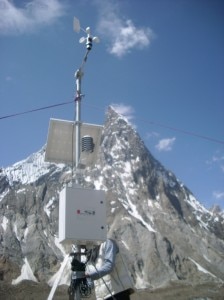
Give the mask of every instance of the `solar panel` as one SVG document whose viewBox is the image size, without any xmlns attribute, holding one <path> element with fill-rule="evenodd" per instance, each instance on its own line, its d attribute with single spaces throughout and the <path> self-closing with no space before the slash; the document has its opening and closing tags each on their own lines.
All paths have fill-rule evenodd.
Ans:
<svg viewBox="0 0 224 300">
<path fill-rule="evenodd" d="M 55 119 L 50 119 L 45 157 L 45 161 L 50 162 L 70 164 L 76 164 L 76 155 L 76 122 L 72 121 L 63 120 Z M 82 123 L 80 125 L 80 159 L 79 164 L 83 166 L 88 166 L 92 165 L 96 162 L 97 156 L 99 149 L 103 126 L 94 124 Z M 92 151 L 85 151 L 87 147 L 82 147 L 82 140 L 86 141 L 86 136 L 91 137 L 92 139 Z"/>
</svg>

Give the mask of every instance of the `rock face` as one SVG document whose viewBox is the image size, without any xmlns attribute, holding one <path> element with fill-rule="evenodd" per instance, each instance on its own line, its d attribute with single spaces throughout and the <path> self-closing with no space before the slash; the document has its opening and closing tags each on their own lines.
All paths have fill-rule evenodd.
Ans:
<svg viewBox="0 0 224 300">
<path fill-rule="evenodd" d="M 149 289 L 154 290 L 164 287 L 183 285 L 196 286 L 207 284 L 213 285 L 217 288 L 223 285 L 224 275 L 224 221 L 222 212 L 209 212 L 198 202 L 188 188 L 178 181 L 174 174 L 163 167 L 150 153 L 139 136 L 127 122 L 111 108 L 109 108 L 102 138 L 100 151 L 97 163 L 93 168 L 84 170 L 80 180 L 83 186 L 106 190 L 108 223 L 110 230 L 114 232 L 137 289 Z M 59 193 L 65 182 L 71 181 L 72 171 L 70 167 L 62 164 L 52 164 L 44 162 L 44 148 L 29 157 L 29 158 L 1 171 L 0 180 L 0 281 L 16 284 L 25 279 L 43 283 L 47 283 L 58 270 L 67 250 L 58 243 L 58 211 Z"/>
</svg>

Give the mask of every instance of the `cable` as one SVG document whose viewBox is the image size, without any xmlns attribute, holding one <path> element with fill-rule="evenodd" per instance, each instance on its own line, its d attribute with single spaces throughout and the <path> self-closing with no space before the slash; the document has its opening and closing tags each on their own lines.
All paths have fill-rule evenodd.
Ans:
<svg viewBox="0 0 224 300">
<path fill-rule="evenodd" d="M 22 112 L 12 114 L 0 117 L 0 120 L 3 119 L 9 118 L 21 115 L 30 113 L 38 111 L 47 109 L 55 107 L 64 105 L 69 104 L 75 101 L 73 100 L 71 101 L 65 102 L 52 105 L 43 107 L 30 110 Z"/>
<path fill-rule="evenodd" d="M 147 121 L 143 119 L 137 119 L 139 120 L 146 123 L 154 125 L 165 128 L 175 131 L 183 133 L 187 135 L 189 135 L 204 139 L 217 143 L 219 143 L 224 144 L 224 141 L 220 140 L 210 137 L 206 136 L 196 133 L 177 128 L 167 125 L 151 121 Z"/>
<path fill-rule="evenodd" d="M 145 120 L 140 118 L 138 118 L 138 121 L 143 122 L 147 124 L 153 125 L 169 129 L 173 131 L 180 132 L 186 135 L 194 136 L 195 137 L 206 140 L 212 142 L 220 144 L 224 144 L 224 141 L 207 136 L 203 135 L 193 132 L 170 126 L 165 124 L 159 123 L 152 121 Z M 65 102 L 52 105 L 35 109 L 30 110 L 22 112 L 4 116 L 0 117 L 0 120 L 17 116 L 34 112 L 42 110 L 48 109 L 59 106 L 66 105 L 72 103 L 74 103 L 74 100 L 66 102 Z M 90 105 L 85 103 L 85 105 L 95 109 L 100 110 L 100 111 L 105 110 L 104 108 L 93 105 Z"/>
<path fill-rule="evenodd" d="M 109 287 L 103 277 L 99 278 L 102 280 L 107 289 L 113 300 L 117 300 L 116 299 L 112 293 Z M 93 264 L 93 265 L 96 270 L 98 274 L 100 274 L 95 264 Z"/>
</svg>

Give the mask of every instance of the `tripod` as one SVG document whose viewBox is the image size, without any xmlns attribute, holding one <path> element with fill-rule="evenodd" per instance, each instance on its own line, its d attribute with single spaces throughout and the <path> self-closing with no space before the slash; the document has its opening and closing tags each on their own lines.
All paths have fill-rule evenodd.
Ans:
<svg viewBox="0 0 224 300">
<path fill-rule="evenodd" d="M 73 257 L 72 259 L 71 266 L 72 273 L 71 274 L 71 279 L 69 289 L 68 287 L 69 300 L 78 300 L 81 298 L 86 298 L 90 297 L 92 291 L 92 287 L 93 285 L 91 279 L 85 277 L 85 272 L 87 260 L 85 263 L 80 261 L 80 256 L 85 255 L 83 256 L 87 256 L 88 252 L 87 252 L 86 248 L 84 248 L 85 252 L 74 252 L 69 255 Z"/>
</svg>

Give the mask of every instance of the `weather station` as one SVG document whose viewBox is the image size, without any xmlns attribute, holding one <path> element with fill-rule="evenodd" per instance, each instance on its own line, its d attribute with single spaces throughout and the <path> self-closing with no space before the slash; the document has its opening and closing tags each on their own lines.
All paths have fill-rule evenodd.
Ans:
<svg viewBox="0 0 224 300">
<path fill-rule="evenodd" d="M 82 30 L 87 35 L 80 38 L 79 42 L 86 44 L 86 51 L 81 65 L 75 73 L 76 84 L 75 109 L 75 121 L 54 119 L 50 119 L 47 140 L 45 159 L 46 162 L 62 163 L 72 165 L 72 171 L 73 178 L 71 184 L 67 184 L 60 193 L 59 198 L 59 242 L 66 245 L 72 244 L 72 253 L 66 257 L 58 274 L 62 274 L 66 265 L 69 260 L 69 256 L 72 257 L 71 268 L 71 283 L 68 291 L 69 295 L 69 299 L 74 299 L 78 300 L 88 297 L 91 293 L 91 285 L 84 276 L 85 272 L 85 265 L 82 261 L 83 256 L 87 258 L 88 249 L 105 241 L 107 233 L 105 192 L 101 190 L 97 190 L 81 187 L 79 175 L 81 171 L 87 167 L 94 165 L 99 151 L 101 137 L 103 126 L 94 124 L 90 124 L 81 122 L 81 103 L 83 95 L 81 91 L 81 84 L 84 73 L 83 70 L 90 51 L 91 51 L 93 42 L 99 43 L 99 38 L 91 36 L 90 27 L 82 28 L 78 19 L 74 18 L 73 25 L 74 31 L 78 33 Z M 56 289 L 60 281 L 60 275 L 54 283 L 51 290 L 48 300 L 52 300 Z M 76 172 L 73 173 L 74 167 Z"/>
</svg>

